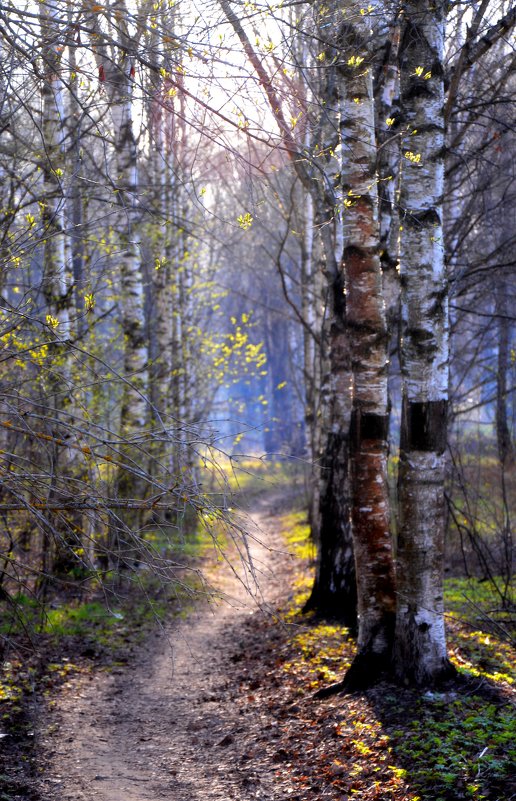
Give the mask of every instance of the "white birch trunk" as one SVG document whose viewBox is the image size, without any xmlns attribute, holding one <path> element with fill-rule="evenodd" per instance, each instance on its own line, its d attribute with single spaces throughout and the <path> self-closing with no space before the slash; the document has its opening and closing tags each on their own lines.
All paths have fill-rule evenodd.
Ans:
<svg viewBox="0 0 516 801">
<path fill-rule="evenodd" d="M 124 384 L 122 397 L 120 425 L 122 436 L 127 437 L 139 430 L 145 425 L 147 414 L 148 354 L 145 336 L 143 279 L 141 266 L 140 233 L 140 213 L 138 207 L 138 176 L 137 149 L 133 126 L 133 93 L 135 73 L 135 60 L 129 55 L 136 45 L 127 32 L 128 11 L 123 0 L 116 0 L 116 26 L 112 29 L 117 39 L 110 59 L 104 33 L 96 26 L 96 52 L 113 124 L 116 172 L 113 178 L 120 207 L 118 224 L 122 327 L 124 342 Z"/>
<path fill-rule="evenodd" d="M 154 90 L 157 96 L 151 100 L 149 115 L 151 173 L 154 193 L 153 202 L 156 217 L 158 228 L 157 232 L 152 232 L 155 242 L 153 252 L 152 279 L 154 298 L 155 317 L 154 324 L 155 352 L 153 362 L 151 396 L 153 400 L 155 416 L 159 417 L 165 424 L 172 406 L 168 386 L 172 368 L 172 325 L 173 303 L 171 271 L 178 268 L 173 261 L 170 243 L 173 233 L 171 226 L 174 218 L 173 213 L 172 195 L 174 191 L 174 177 L 170 162 L 173 157 L 166 147 L 165 128 L 168 114 L 172 113 L 163 88 Z"/>
<path fill-rule="evenodd" d="M 314 586 L 306 607 L 340 620 L 355 631 L 356 625 L 356 586 L 351 527 L 349 482 L 349 432 L 351 417 L 351 367 L 349 343 L 346 328 L 346 310 L 343 277 L 338 268 L 341 262 L 343 247 L 343 219 L 342 188 L 340 180 L 341 158 L 340 135 L 340 74 L 337 64 L 338 57 L 337 40 L 342 17 L 335 7 L 318 8 L 317 20 L 324 59 L 325 72 L 322 87 L 318 94 L 319 118 L 311 148 L 317 171 L 315 198 L 316 224 L 324 252 L 322 267 L 326 280 L 325 295 L 325 310 L 321 335 L 322 361 L 320 403 L 320 441 L 319 538 Z"/>
<path fill-rule="evenodd" d="M 353 403 L 350 443 L 353 542 L 357 575 L 358 611 L 358 654 L 347 676 L 348 685 L 369 683 L 382 670 L 388 667 L 393 634 L 395 603 L 391 537 L 389 527 L 389 497 L 387 481 L 388 428 L 387 335 L 379 249 L 379 230 L 375 130 L 370 23 L 355 2 L 345 2 L 341 35 L 342 47 L 339 57 L 342 77 L 341 92 L 342 195 L 344 204 L 344 250 L 343 263 L 346 298 L 346 323 L 351 346 Z"/>
<path fill-rule="evenodd" d="M 314 450 L 314 429 L 316 425 L 317 387 L 315 381 L 316 349 L 316 342 L 310 331 L 316 332 L 316 306 L 314 296 L 314 269 L 313 265 L 314 247 L 314 219 L 313 200 L 310 194 L 301 190 L 301 203 L 303 207 L 303 238 L 301 246 L 301 311 L 302 317 L 308 327 L 303 329 L 303 363 L 305 390 L 306 449 L 313 466 L 317 457 Z M 318 483 L 313 471 L 310 481 L 310 499 L 314 494 L 314 484 Z M 316 470 L 314 465 L 312 471 Z"/>
<path fill-rule="evenodd" d="M 64 157 L 63 146 L 65 131 L 65 116 L 63 96 L 63 84 L 61 76 L 60 27 L 64 23 L 60 15 L 59 4 L 53 0 L 45 0 L 40 5 L 39 13 L 40 17 L 44 79 L 42 90 L 42 109 L 43 113 L 42 128 L 45 151 L 45 158 L 42 166 L 43 180 L 43 199 L 42 214 L 44 246 L 43 261 L 43 289 L 48 313 L 52 319 L 49 324 L 58 340 L 67 340 L 70 336 L 70 278 L 66 266 L 65 241 L 65 204 L 63 188 L 64 172 Z"/>
<path fill-rule="evenodd" d="M 85 246 L 84 242 L 85 234 L 82 183 L 81 127 L 82 115 L 81 103 L 78 94 L 80 90 L 80 83 L 78 79 L 77 45 L 73 40 L 68 47 L 69 69 L 69 85 L 67 95 L 68 114 L 67 119 L 67 133 L 71 155 L 71 173 L 66 204 L 67 219 L 68 223 L 66 239 L 69 245 L 74 288 L 75 315 L 76 319 L 75 324 L 76 333 L 81 337 L 86 333 L 86 315 L 84 295 L 86 289 L 85 262 Z M 68 21 L 69 29 L 73 30 L 73 10 L 69 5 L 68 12 Z"/>
<path fill-rule="evenodd" d="M 375 120 L 377 143 L 377 168 L 379 211 L 380 257 L 381 262 L 383 293 L 388 327 L 391 334 L 396 337 L 399 323 L 400 292 L 399 269 L 399 223 L 398 200 L 400 159 L 399 136 L 400 115 L 399 104 L 399 80 L 398 55 L 400 34 L 399 23 L 396 22 L 382 30 L 379 35 L 383 45 L 381 52 L 384 60 L 377 74 L 375 89 Z"/>
<path fill-rule="evenodd" d="M 39 6 L 39 15 L 44 79 L 42 86 L 42 130 L 44 157 L 42 163 L 43 186 L 41 208 L 43 248 L 42 287 L 45 304 L 45 318 L 50 334 L 54 339 L 53 364 L 45 379 L 48 406 L 63 439 L 70 437 L 73 420 L 70 352 L 72 291 L 71 277 L 67 267 L 65 239 L 65 163 L 64 142 L 66 130 L 66 117 L 64 105 L 64 86 L 61 75 L 62 31 L 66 21 L 59 3 L 54 0 L 44 0 Z M 80 544 L 78 539 L 59 517 L 51 513 L 48 517 L 49 527 L 53 534 L 52 571 L 58 575 L 66 575 L 77 561 L 72 548 Z M 50 448 L 51 457 L 49 499 L 63 497 L 63 483 L 69 479 L 74 464 L 74 451 L 54 444 Z M 44 559 L 50 558 L 50 552 Z"/>
<path fill-rule="evenodd" d="M 122 326 L 124 335 L 124 375 L 126 379 L 121 415 L 121 431 L 126 434 L 143 427 L 146 421 L 147 355 L 144 332 L 144 304 L 143 281 L 140 260 L 140 246 L 138 228 L 137 196 L 138 186 L 136 145 L 132 128 L 132 79 L 129 74 L 126 86 L 121 89 L 127 95 L 116 100 L 111 110 L 116 133 L 117 186 L 121 192 L 123 208 L 119 233 L 121 246 L 120 275 L 121 279 Z"/>
<path fill-rule="evenodd" d="M 401 358 L 402 362 L 403 400 L 399 484 L 400 527 L 398 545 L 398 594 L 395 655 L 397 676 L 407 682 L 424 685 L 450 675 L 451 668 L 447 658 L 443 609 L 443 555 L 445 524 L 444 486 L 445 471 L 446 415 L 448 400 L 448 292 L 444 261 L 442 209 L 444 170 L 444 87 L 443 83 L 444 5 L 443 0 L 407 0 L 404 5 L 401 44 L 401 105 L 406 133 L 402 143 L 402 170 L 400 204 L 403 213 L 401 242 L 402 316 Z"/>
</svg>

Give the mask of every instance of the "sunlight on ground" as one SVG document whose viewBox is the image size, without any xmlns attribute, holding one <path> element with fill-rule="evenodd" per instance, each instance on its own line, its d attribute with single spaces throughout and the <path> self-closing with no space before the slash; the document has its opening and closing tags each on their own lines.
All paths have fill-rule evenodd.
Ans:
<svg viewBox="0 0 516 801">
<path fill-rule="evenodd" d="M 516 653 L 510 644 L 478 621 L 485 611 L 493 607 L 493 591 L 483 584 L 480 593 L 473 593 L 479 583 L 464 579 L 448 579 L 445 586 L 450 656 L 466 683 L 445 691 L 428 691 L 421 694 L 389 686 L 382 696 L 341 696 L 335 703 L 340 713 L 334 727 L 334 737 L 339 738 L 338 757 L 322 754 L 318 768 L 333 786 L 361 799 L 385 799 L 395 795 L 408 801 L 450 801 L 459 798 L 501 801 L 516 762 L 516 712 L 508 694 L 516 678 Z M 288 549 L 298 558 L 300 567 L 294 586 L 291 602 L 282 611 L 284 620 L 293 625 L 281 669 L 285 682 L 294 684 L 294 692 L 300 697 L 340 679 L 353 658 L 355 646 L 345 627 L 320 621 L 301 612 L 313 579 L 307 569 L 314 555 L 305 513 L 296 511 L 280 519 Z"/>
</svg>

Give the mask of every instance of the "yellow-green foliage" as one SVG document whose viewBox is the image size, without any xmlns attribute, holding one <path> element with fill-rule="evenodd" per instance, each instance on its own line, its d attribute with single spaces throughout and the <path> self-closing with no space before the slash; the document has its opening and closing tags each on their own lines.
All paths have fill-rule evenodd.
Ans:
<svg viewBox="0 0 516 801">
<path fill-rule="evenodd" d="M 207 378 L 213 380 L 216 385 L 223 385 L 229 386 L 240 381 L 244 376 L 266 375 L 266 357 L 263 347 L 263 342 L 253 343 L 250 336 L 251 322 L 251 315 L 243 313 L 239 321 L 234 317 L 230 318 L 229 330 L 225 333 L 202 334 L 200 329 L 198 333 L 203 336 L 200 351 L 207 359 Z"/>
<path fill-rule="evenodd" d="M 457 691 L 399 692 L 394 686 L 373 704 L 350 695 L 337 702 L 338 714 L 334 732 L 342 749 L 328 757 L 323 753 L 316 770 L 333 778 L 342 775 L 353 780 L 352 797 L 387 798 L 392 793 L 400 793 L 409 801 L 439 801 L 459 797 L 479 801 L 502 798 L 516 760 L 516 716 L 512 704 L 504 699 L 515 677 L 516 655 L 513 649 L 490 632 L 478 630 L 479 605 L 492 610 L 496 594 L 484 584 L 474 606 L 466 601 L 468 581 L 456 579 L 447 582 L 446 601 L 451 614 L 448 638 L 452 660 L 472 683 Z M 295 597 L 283 611 L 282 618 L 290 624 L 285 660 L 279 665 L 285 680 L 300 697 L 341 679 L 354 656 L 355 646 L 346 628 L 337 624 L 329 624 L 300 613 L 312 580 L 306 569 L 308 527 L 304 513 L 295 510 L 281 519 L 287 549 L 299 557 L 299 568 L 294 581 Z M 490 685 L 501 693 L 495 702 L 489 693 L 479 693 Z M 372 784 L 372 770 L 383 781 Z M 378 795 L 369 793 L 378 783 Z"/>
<path fill-rule="evenodd" d="M 305 628 L 293 637 L 292 643 L 306 664 L 303 671 L 308 680 L 308 686 L 314 690 L 325 684 L 335 682 L 345 669 L 349 668 L 354 650 L 348 639 L 348 630 L 341 626 L 322 622 L 318 622 L 311 626 Z M 285 663 L 282 668 L 289 672 L 296 672 L 296 663 Z"/>
<path fill-rule="evenodd" d="M 473 615 L 493 615 L 503 614 L 501 597 L 504 593 L 504 580 L 500 577 L 494 577 L 494 582 L 481 580 L 474 578 L 451 578 L 445 580 L 445 595 L 447 610 L 459 617 L 469 618 Z M 516 603 L 515 588 L 514 583 L 507 591 L 507 607 Z"/>
<path fill-rule="evenodd" d="M 511 629 L 507 624 L 511 615 L 510 602 L 506 611 L 502 607 L 500 593 L 496 591 L 493 583 L 472 578 L 454 578 L 445 580 L 445 605 L 453 633 L 451 641 L 451 659 L 460 671 L 498 683 L 514 684 L 516 679 L 516 654 L 514 648 L 514 641 L 510 642 Z M 503 579 L 494 577 L 498 587 L 503 588 Z"/>
<path fill-rule="evenodd" d="M 24 370 L 31 364 L 39 368 L 45 364 L 48 354 L 48 344 L 39 336 L 27 332 L 23 335 L 14 330 L 8 331 L 0 337 L 0 341 L 4 354 L 4 359 L 7 354 L 14 360 L 11 363 Z M 0 315 L 0 321 L 8 321 L 6 315 Z"/>
<path fill-rule="evenodd" d="M 468 631 L 462 628 L 454 631 L 450 652 L 451 659 L 459 670 L 467 674 L 483 678 L 492 682 L 513 685 L 516 679 L 516 656 L 514 647 L 481 630 Z"/>
<path fill-rule="evenodd" d="M 309 522 L 308 523 L 307 514 L 305 510 L 295 511 L 283 516 L 280 520 L 281 529 L 289 551 L 299 558 L 309 560 L 314 558 L 315 554 L 314 544 L 311 538 Z"/>
<path fill-rule="evenodd" d="M 298 473 L 297 467 L 286 460 L 270 460 L 264 457 L 250 455 L 229 457 L 218 454 L 207 454 L 201 467 L 207 477 L 202 483 L 223 494 L 242 493 L 251 495 L 278 487 L 290 485 L 295 481 Z"/>
</svg>

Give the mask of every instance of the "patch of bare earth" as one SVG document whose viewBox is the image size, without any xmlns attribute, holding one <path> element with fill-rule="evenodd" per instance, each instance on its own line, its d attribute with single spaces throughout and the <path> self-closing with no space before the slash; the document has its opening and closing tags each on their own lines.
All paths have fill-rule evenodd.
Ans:
<svg viewBox="0 0 516 801">
<path fill-rule="evenodd" d="M 284 553 L 275 516 L 281 502 L 280 496 L 259 501 L 252 519 L 251 551 L 260 589 L 250 596 L 246 586 L 254 586 L 250 575 L 236 565 L 236 574 L 228 563 L 217 566 L 210 578 L 225 600 L 199 605 L 185 621 L 173 621 L 168 629 L 153 635 L 129 666 L 75 676 L 62 686 L 41 718 L 43 722 L 38 738 L 42 773 L 38 790 L 43 801 L 155 801 L 162 798 L 177 801 L 244 799 L 294 799 L 296 786 L 278 766 L 274 744 L 280 735 L 278 721 L 268 708 L 257 704 L 251 689 L 260 678 L 250 678 L 245 662 L 250 620 L 257 621 L 257 637 L 270 609 L 289 592 L 291 565 Z M 271 652 L 275 643 L 270 638 L 264 647 Z M 259 641 L 252 647 L 260 649 Z"/>
</svg>

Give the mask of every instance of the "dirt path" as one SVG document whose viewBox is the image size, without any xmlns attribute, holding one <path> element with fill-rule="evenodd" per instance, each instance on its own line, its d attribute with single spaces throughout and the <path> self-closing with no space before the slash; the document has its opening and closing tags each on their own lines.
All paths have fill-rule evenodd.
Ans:
<svg viewBox="0 0 516 801">
<path fill-rule="evenodd" d="M 226 564 L 212 576 L 218 589 L 232 600 L 209 607 L 204 605 L 185 620 L 174 623 L 168 631 L 156 636 L 132 665 L 117 672 L 74 679 L 58 700 L 41 741 L 49 763 L 42 781 L 43 801 L 152 801 L 163 798 L 178 801 L 226 801 L 230 799 L 290 799 L 294 790 L 276 779 L 277 766 L 271 758 L 270 748 L 257 748 L 257 741 L 267 739 L 268 716 L 234 692 L 238 681 L 239 626 L 251 614 L 261 614 L 241 583 Z M 272 549 L 281 549 L 274 512 L 281 500 L 278 496 L 259 501 L 252 516 L 254 533 L 267 547 L 252 540 L 252 558 L 259 572 L 260 590 L 266 602 L 275 602 L 285 584 L 284 558 Z"/>
</svg>

